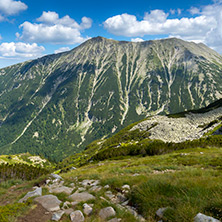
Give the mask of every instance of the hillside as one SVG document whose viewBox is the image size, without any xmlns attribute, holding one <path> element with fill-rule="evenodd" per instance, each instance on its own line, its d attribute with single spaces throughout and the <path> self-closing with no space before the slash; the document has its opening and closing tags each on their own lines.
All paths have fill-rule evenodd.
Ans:
<svg viewBox="0 0 222 222">
<path fill-rule="evenodd" d="M 41 222 L 56 221 L 67 222 L 93 222 L 119 222 L 154 222 L 162 220 L 164 222 L 199 222 L 201 218 L 210 221 L 220 222 L 222 218 L 222 180 L 221 176 L 222 162 L 222 137 L 219 132 L 222 125 L 222 100 L 220 99 L 204 108 L 166 116 L 152 116 L 130 125 L 108 139 L 101 139 L 89 144 L 83 152 L 67 158 L 58 164 L 54 173 L 49 175 L 52 165 L 44 165 L 40 168 L 33 165 L 33 158 L 46 163 L 42 158 L 28 154 L 24 154 L 5 156 L 0 156 L 0 160 L 8 160 L 10 166 L 23 164 L 30 167 L 18 168 L 5 168 L 5 163 L 0 163 L 0 179 L 4 174 L 3 181 L 0 180 L 0 221 L 5 222 L 11 221 L 20 222 L 30 221 Z M 176 130 L 177 140 L 172 143 L 172 133 Z M 165 129 L 166 136 L 161 140 L 162 131 L 158 127 Z M 178 127 L 183 126 L 187 122 L 186 131 Z M 17 173 L 22 172 L 22 177 L 16 178 Z M 189 130 L 191 134 L 187 135 Z"/>
<path fill-rule="evenodd" d="M 149 117 L 145 119 L 130 125 L 108 139 L 101 139 L 89 144 L 83 152 L 79 154 L 69 156 L 60 163 L 59 164 L 61 168 L 67 169 L 73 166 L 80 166 L 93 161 L 103 160 L 113 158 L 123 158 L 123 156 L 148 155 L 158 155 L 186 148 L 205 147 L 211 146 L 214 147 L 222 147 L 222 141 L 221 133 L 222 123 L 222 99 L 220 99 L 206 107 L 201 109 L 186 111 L 186 112 L 163 116 L 158 115 Z"/>
<path fill-rule="evenodd" d="M 33 181 L 27 182 L 12 180 L 5 183 L 0 183 L 0 220 L 3 222 L 13 221 L 20 222 L 28 221 L 43 222 L 53 221 L 51 219 L 57 217 L 62 222 L 69 222 L 75 213 L 81 211 L 84 216 L 86 222 L 99 222 L 112 220 L 116 222 L 118 217 L 123 222 L 139 222 L 143 221 L 154 222 L 161 220 L 171 222 L 193 222 L 197 214 L 201 213 L 222 221 L 222 180 L 221 176 L 222 162 L 222 152 L 221 148 L 196 148 L 194 149 L 185 149 L 162 155 L 141 157 L 129 157 L 117 160 L 108 160 L 97 163 L 91 163 L 60 175 L 59 179 L 52 178 L 52 176 L 45 176 Z M 53 198 L 57 211 L 53 213 L 49 208 L 50 204 L 46 205 L 37 203 L 37 199 Z M 43 189 L 39 197 L 32 197 L 22 204 L 18 202 L 29 192 L 33 192 L 38 189 Z M 105 207 L 113 208 L 112 214 L 106 219 L 102 219 L 101 212 Z M 85 197 L 88 195 L 89 199 L 79 199 L 75 201 L 72 197 Z M 158 210 L 163 213 L 158 214 Z M 34 187 L 38 184 L 38 188 Z"/>
<path fill-rule="evenodd" d="M 89 40 L 73 50 L 59 54 L 46 56 L 37 60 L 29 61 L 9 67 L 0 70 L 0 154 L 22 153 L 29 152 L 33 154 L 40 154 L 58 161 L 69 155 L 83 150 L 88 144 L 96 139 L 112 135 L 133 122 L 141 120 L 150 115 L 161 113 L 175 113 L 186 110 L 203 107 L 222 97 L 222 57 L 214 51 L 202 44 L 197 44 L 183 41 L 175 38 L 137 43 L 129 42 L 120 42 L 99 37 Z"/>
</svg>

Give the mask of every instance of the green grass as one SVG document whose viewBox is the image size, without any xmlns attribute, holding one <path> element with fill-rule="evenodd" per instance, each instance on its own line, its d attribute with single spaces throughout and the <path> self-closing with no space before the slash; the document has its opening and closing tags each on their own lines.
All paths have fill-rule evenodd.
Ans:
<svg viewBox="0 0 222 222">
<path fill-rule="evenodd" d="M 131 190 L 127 195 L 131 205 L 150 222 L 159 221 L 156 217 L 155 213 L 159 208 L 168 207 L 165 212 L 163 221 L 192 222 L 196 214 L 200 212 L 218 219 L 222 220 L 222 179 L 221 175 L 222 165 L 222 148 L 214 147 L 210 147 L 200 148 L 192 148 L 174 151 L 163 155 L 144 156 L 125 156 L 122 158 L 101 161 L 87 164 L 69 172 L 61 174 L 65 181 L 65 185 L 69 186 L 70 183 L 74 183 L 75 187 L 79 185 L 79 181 L 86 179 L 99 179 L 101 186 L 109 185 L 111 192 L 116 194 L 124 184 L 130 185 Z M 85 221 L 87 222 L 96 221 L 101 222 L 98 216 L 99 210 L 110 205 L 115 209 L 117 213 L 116 217 L 121 218 L 123 222 L 136 222 L 136 219 L 128 212 L 119 208 L 115 204 L 109 203 L 99 197 L 105 197 L 106 188 L 96 192 L 91 193 L 97 198 L 88 202 L 94 204 L 92 216 L 86 216 Z M 12 202 L 4 208 L 0 208 L 3 214 L 10 218 L 13 213 L 15 208 L 18 208 L 18 215 L 22 212 L 27 212 L 33 204 L 31 199 L 28 206 L 21 206 L 16 204 L 17 200 L 24 196 L 36 183 L 40 183 L 45 180 L 46 176 L 40 178 L 23 184 L 16 185 L 15 192 L 23 190 L 23 193 L 16 196 L 10 196 Z M 11 189 L 10 186 L 15 184 L 17 181 L 9 181 L 0 185 L 0 200 Z M 67 194 L 55 194 L 60 200 L 65 201 L 69 200 Z M 83 210 L 83 203 L 79 203 L 74 209 Z M 68 221 L 68 216 L 64 215 L 61 221 L 65 222 Z M 50 192 L 46 189 L 43 190 L 44 195 Z M 8 221 L 15 221 L 16 216 Z M 78 181 L 74 180 L 77 176 Z"/>
<path fill-rule="evenodd" d="M 75 170 L 61 175 L 68 180 L 77 176 L 80 180 L 94 178 L 100 178 L 102 185 L 109 184 L 110 188 L 113 193 L 117 193 L 118 188 L 125 184 L 129 184 L 132 188 L 128 196 L 132 205 L 149 221 L 157 221 L 155 213 L 159 208 L 168 207 L 164 215 L 164 221 L 191 222 L 196 214 L 200 212 L 221 220 L 222 178 L 221 179 L 222 159 L 222 148 L 191 148 L 172 152 L 168 154 L 142 157 L 125 157 L 124 159 L 112 160 L 107 160 L 98 163 L 85 165 Z M 134 176 L 135 172 L 138 175 Z"/>
</svg>

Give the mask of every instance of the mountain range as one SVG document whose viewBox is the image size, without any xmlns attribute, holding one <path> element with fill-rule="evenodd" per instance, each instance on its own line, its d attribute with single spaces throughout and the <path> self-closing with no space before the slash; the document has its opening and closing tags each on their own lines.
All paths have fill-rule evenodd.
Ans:
<svg viewBox="0 0 222 222">
<path fill-rule="evenodd" d="M 35 154 L 40 154 L 55 160 L 60 160 L 67 156 L 81 151 L 91 142 L 97 139 L 107 137 L 117 132 L 131 123 L 141 120 L 150 115 L 175 113 L 191 109 L 201 108 L 222 97 L 222 56 L 203 44 L 197 44 L 174 38 L 136 43 L 106 39 L 102 37 L 97 37 L 89 40 L 70 51 L 58 54 L 50 55 L 41 58 L 0 69 L 0 154 L 29 152 Z"/>
</svg>

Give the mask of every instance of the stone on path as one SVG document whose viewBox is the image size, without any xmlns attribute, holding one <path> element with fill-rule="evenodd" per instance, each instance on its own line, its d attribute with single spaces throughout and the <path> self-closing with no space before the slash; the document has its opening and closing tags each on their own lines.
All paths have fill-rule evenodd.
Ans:
<svg viewBox="0 0 222 222">
<path fill-rule="evenodd" d="M 70 214 L 71 221 L 74 222 L 84 222 L 85 219 L 83 213 L 79 210 L 75 211 Z"/>
<path fill-rule="evenodd" d="M 119 218 L 114 218 L 108 221 L 109 222 L 120 222 L 122 220 Z"/>
<path fill-rule="evenodd" d="M 65 212 L 61 210 L 58 211 L 53 213 L 52 218 L 51 220 L 55 221 L 59 221 L 60 220 L 62 216 Z"/>
<path fill-rule="evenodd" d="M 56 187 L 50 190 L 52 193 L 64 193 L 70 195 L 72 193 L 73 189 L 74 188 L 70 188 L 65 186 L 59 186 L 61 187 Z"/>
<path fill-rule="evenodd" d="M 103 188 L 100 186 L 95 185 L 97 186 L 92 186 L 89 190 L 89 191 L 98 192 Z"/>
<path fill-rule="evenodd" d="M 64 211 L 66 215 L 70 215 L 74 210 L 71 208 L 67 208 L 69 209 L 64 209 Z"/>
<path fill-rule="evenodd" d="M 52 195 L 47 195 L 39 197 L 38 197 L 33 200 L 36 202 L 37 202 L 43 206 L 46 210 L 51 211 L 58 211 L 60 210 L 60 206 L 61 202 L 56 196 Z"/>
<path fill-rule="evenodd" d="M 220 222 L 220 221 L 212 217 L 204 215 L 205 214 L 199 213 L 194 217 L 194 222 Z"/>
<path fill-rule="evenodd" d="M 25 196 L 18 201 L 20 203 L 26 202 L 27 199 L 31 197 L 38 196 L 42 196 L 42 188 L 40 187 L 41 188 L 37 188 L 33 191 L 28 192 Z"/>
<path fill-rule="evenodd" d="M 93 210 L 93 208 L 86 203 L 84 203 L 83 206 L 83 212 L 86 214 L 84 215 L 88 215 L 87 216 L 91 214 Z"/>
<path fill-rule="evenodd" d="M 103 219 L 107 219 L 107 218 L 115 216 L 116 214 L 115 210 L 111 207 L 107 207 L 102 209 L 101 209 L 99 213 L 99 216 Z"/>
<path fill-rule="evenodd" d="M 84 201 L 85 202 L 89 200 L 95 199 L 95 197 L 87 192 L 84 192 L 80 193 L 75 193 L 69 196 L 70 199 L 76 202 L 80 202 Z"/>
<path fill-rule="evenodd" d="M 163 218 L 164 214 L 164 212 L 169 208 L 165 207 L 167 208 L 160 208 L 156 211 L 156 215 L 160 218 Z"/>
</svg>

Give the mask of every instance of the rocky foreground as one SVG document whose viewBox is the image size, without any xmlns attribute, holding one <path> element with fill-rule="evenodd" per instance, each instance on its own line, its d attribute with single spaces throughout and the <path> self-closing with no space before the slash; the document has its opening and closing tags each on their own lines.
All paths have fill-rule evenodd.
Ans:
<svg viewBox="0 0 222 222">
<path fill-rule="evenodd" d="M 122 219 L 116 217 L 116 212 L 112 206 L 110 206 L 100 209 L 95 209 L 93 204 L 89 204 L 90 200 L 94 200 L 97 198 L 90 192 L 97 192 L 104 188 L 105 192 L 105 195 L 99 198 L 105 201 L 111 205 L 115 204 L 117 208 L 127 211 L 134 216 L 136 221 L 146 221 L 142 216 L 137 213 L 136 209 L 130 206 L 127 197 L 127 193 L 130 192 L 131 187 L 127 184 L 123 185 L 119 190 L 119 191 L 115 196 L 109 189 L 109 185 L 101 186 L 99 180 L 84 180 L 79 182 L 77 177 L 73 178 L 74 183 L 71 183 L 67 186 L 64 185 L 65 182 L 62 177 L 56 174 L 51 174 L 49 179 L 44 182 L 46 183 L 39 187 L 33 187 L 33 191 L 27 193 L 23 198 L 18 201 L 20 203 L 26 202 L 30 197 L 34 198 L 34 202 L 40 205 L 44 208 L 43 214 L 47 215 L 52 221 L 60 221 L 64 214 L 69 216 L 70 222 L 84 222 L 86 217 L 90 217 L 93 211 L 97 211 L 100 221 L 117 222 L 121 221 Z M 194 217 L 194 222 L 221 222 L 218 220 L 213 218 L 200 213 L 199 213 Z M 49 193 L 57 194 L 67 194 L 70 201 L 62 201 L 55 195 L 50 194 L 46 195 L 42 195 L 42 189 L 46 187 L 49 191 Z M 156 213 L 159 222 L 162 221 L 163 216 L 168 207 L 164 207 L 157 210 Z M 82 209 L 80 210 L 74 207 L 80 203 L 82 203 Z M 41 221 L 44 215 L 39 215 L 39 220 L 35 217 L 35 221 Z M 19 221 L 27 221 L 27 218 L 24 216 L 19 219 Z"/>
</svg>

